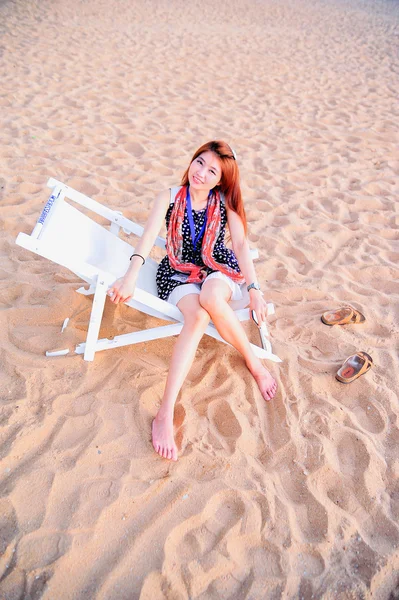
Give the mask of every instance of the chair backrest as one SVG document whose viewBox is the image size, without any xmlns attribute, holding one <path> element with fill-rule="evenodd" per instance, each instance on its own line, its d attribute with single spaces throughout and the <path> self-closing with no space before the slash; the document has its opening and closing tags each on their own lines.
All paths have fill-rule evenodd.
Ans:
<svg viewBox="0 0 399 600">
<path fill-rule="evenodd" d="M 83 261 L 100 270 L 113 276 L 117 279 L 125 274 L 129 264 L 129 259 L 134 250 L 132 246 L 83 213 L 60 197 L 52 208 L 49 215 L 44 221 L 40 236 L 40 244 L 47 248 L 56 250 L 58 256 L 63 256 L 78 264 Z M 155 278 L 157 265 L 155 261 L 147 259 L 145 272 L 140 273 L 139 284 L 142 289 L 156 295 L 157 291 Z M 77 273 L 78 277 L 82 277 L 82 273 Z"/>
<path fill-rule="evenodd" d="M 84 261 L 98 268 L 116 275 L 120 272 L 119 262 L 122 260 L 126 268 L 126 258 L 128 261 L 131 254 L 131 246 L 108 231 L 102 226 L 62 199 L 56 205 L 45 222 L 40 237 L 41 243 L 52 246 L 59 252 L 65 253 L 76 260 Z"/>
</svg>

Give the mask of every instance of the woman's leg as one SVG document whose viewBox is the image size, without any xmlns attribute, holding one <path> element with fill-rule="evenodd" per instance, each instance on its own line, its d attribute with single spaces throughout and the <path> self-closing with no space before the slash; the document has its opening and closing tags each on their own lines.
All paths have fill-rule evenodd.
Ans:
<svg viewBox="0 0 399 600">
<path fill-rule="evenodd" d="M 211 279 L 203 284 L 200 296 L 200 304 L 209 314 L 220 335 L 243 355 L 247 366 L 254 377 L 265 400 L 271 400 L 275 395 L 277 388 L 277 383 L 269 372 L 255 355 L 251 348 L 250 344 L 243 328 L 233 311 L 228 302 L 231 296 L 231 291 L 227 283 L 223 281 L 215 279 Z"/>
<path fill-rule="evenodd" d="M 171 363 L 161 406 L 152 424 L 152 442 L 155 449 L 162 457 L 177 460 L 177 448 L 174 440 L 173 427 L 174 406 L 179 392 L 192 364 L 198 345 L 210 320 L 209 314 L 200 306 L 198 294 L 189 294 L 181 299 L 177 305 L 184 316 L 184 326 L 178 337 L 173 351 Z"/>
</svg>

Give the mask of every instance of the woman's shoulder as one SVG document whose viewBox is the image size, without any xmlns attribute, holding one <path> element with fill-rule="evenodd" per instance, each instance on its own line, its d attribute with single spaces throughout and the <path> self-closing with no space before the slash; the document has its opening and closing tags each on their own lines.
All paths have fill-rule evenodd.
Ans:
<svg viewBox="0 0 399 600">
<path fill-rule="evenodd" d="M 177 195 L 177 194 L 183 186 L 179 185 L 180 186 L 174 186 L 170 188 L 169 188 L 168 192 L 170 200 L 170 204 L 173 204 Z"/>
<path fill-rule="evenodd" d="M 160 191 L 157 196 L 157 201 L 160 202 L 170 204 L 174 203 L 177 194 L 179 190 L 180 190 L 182 186 L 175 186 L 164 190 Z"/>
<path fill-rule="evenodd" d="M 170 201 L 170 190 L 168 189 L 169 190 L 164 190 L 159 192 L 156 197 L 154 207 L 159 207 L 163 206 L 166 212 L 167 208 L 168 209 Z"/>
</svg>

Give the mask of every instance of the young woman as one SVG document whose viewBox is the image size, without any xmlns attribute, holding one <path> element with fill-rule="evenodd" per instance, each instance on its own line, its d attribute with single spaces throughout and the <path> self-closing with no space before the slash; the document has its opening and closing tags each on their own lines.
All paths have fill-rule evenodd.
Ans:
<svg viewBox="0 0 399 600">
<path fill-rule="evenodd" d="M 166 217 L 167 233 L 167 254 L 160 264 L 157 273 L 158 296 L 175 304 L 184 315 L 184 325 L 175 345 L 161 406 L 152 425 L 152 440 L 154 448 L 163 457 L 177 461 L 177 450 L 173 433 L 173 418 L 176 399 L 194 358 L 197 347 L 211 318 L 222 337 L 241 353 L 265 400 L 271 400 L 276 393 L 277 384 L 269 372 L 254 354 L 244 331 L 228 302 L 242 298 L 240 284 L 247 283 L 251 309 L 255 311 L 260 324 L 266 319 L 267 306 L 256 280 L 255 271 L 246 236 L 247 226 L 239 181 L 239 172 L 235 154 L 224 141 L 211 141 L 200 147 L 195 153 L 182 179 L 181 186 L 160 193 L 156 199 L 149 218 L 125 276 L 117 280 L 107 293 L 115 304 L 129 300 L 133 295 L 139 270 L 149 253 Z M 228 224 L 233 251 L 225 247 L 225 225 Z"/>
</svg>

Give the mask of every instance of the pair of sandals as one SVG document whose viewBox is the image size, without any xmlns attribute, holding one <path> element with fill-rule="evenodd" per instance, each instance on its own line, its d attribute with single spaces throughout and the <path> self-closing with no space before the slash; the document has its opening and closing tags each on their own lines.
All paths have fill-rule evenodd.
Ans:
<svg viewBox="0 0 399 600">
<path fill-rule="evenodd" d="M 346 359 L 341 367 L 336 374 L 336 379 L 341 382 L 346 384 L 350 383 L 368 371 L 373 366 L 373 361 L 370 355 L 364 351 L 360 351 Z M 364 315 L 351 307 L 347 306 L 335 311 L 327 311 L 320 317 L 323 323 L 330 326 L 336 325 L 355 324 L 361 323 L 365 321 Z"/>
</svg>

